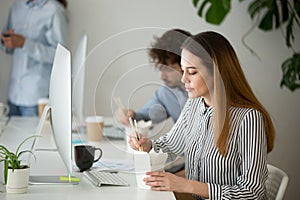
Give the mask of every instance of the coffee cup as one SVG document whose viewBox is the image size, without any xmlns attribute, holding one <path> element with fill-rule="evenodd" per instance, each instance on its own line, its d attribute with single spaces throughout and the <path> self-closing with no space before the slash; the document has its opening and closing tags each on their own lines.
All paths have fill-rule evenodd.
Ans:
<svg viewBox="0 0 300 200">
<path fill-rule="evenodd" d="M 38 99 L 38 116 L 41 117 L 45 107 L 49 102 L 49 99 L 47 98 L 42 98 Z"/>
<path fill-rule="evenodd" d="M 102 134 L 104 126 L 104 121 L 102 116 L 89 116 L 91 117 L 87 117 L 86 120 L 87 137 L 88 141 L 97 142 L 101 141 L 102 139 Z"/>
<path fill-rule="evenodd" d="M 93 146 L 87 145 L 79 145 L 74 147 L 75 149 L 74 154 L 75 152 L 75 162 L 77 167 L 79 168 L 80 172 L 82 172 L 91 168 L 94 162 L 97 162 L 102 156 L 102 150 Z M 99 150 L 99 154 L 97 158 L 95 160 L 95 152 Z"/>
<path fill-rule="evenodd" d="M 0 102 L 0 118 L 7 116 L 7 115 L 9 112 L 9 106 L 7 104 Z"/>
</svg>

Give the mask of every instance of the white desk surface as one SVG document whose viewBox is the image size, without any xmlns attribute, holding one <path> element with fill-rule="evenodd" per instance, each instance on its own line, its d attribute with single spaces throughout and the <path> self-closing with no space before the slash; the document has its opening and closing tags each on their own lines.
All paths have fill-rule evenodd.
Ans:
<svg viewBox="0 0 300 200">
<path fill-rule="evenodd" d="M 121 172 L 118 174 L 131 184 L 129 187 L 108 186 L 96 187 L 85 178 L 78 170 L 75 165 L 73 168 L 73 174 L 81 179 L 79 185 L 29 185 L 29 189 L 27 193 L 23 194 L 8 194 L 5 192 L 0 192 L 0 199 L 11 200 L 54 200 L 52 199 L 79 200 L 105 199 L 112 200 L 116 199 L 127 200 L 139 199 L 137 200 L 175 199 L 175 198 L 172 192 L 160 192 L 137 188 L 135 177 L 135 174 L 131 172 Z M 16 148 L 16 144 L 19 144 L 24 138 L 34 134 L 39 120 L 36 118 L 12 117 L 7 126 L 0 136 L 0 144 L 6 144 L 13 152 Z M 39 152 L 36 155 L 36 161 L 31 166 L 31 175 L 64 175 L 66 171 L 61 159 L 57 152 Z M 132 158 L 132 155 L 126 151 L 126 146 L 125 141 L 119 140 L 107 140 L 107 139 L 97 143 L 89 143 L 95 146 L 100 147 L 103 151 L 102 159 L 109 159 L 118 160 L 126 162 L 130 162 Z M 44 147 L 48 148 L 53 146 L 53 141 L 50 135 L 47 135 L 39 141 L 40 148 Z M 3 164 L 1 164 L 0 171 L 1 177 L 1 182 L 3 182 L 2 174 L 3 168 Z M 24 145 L 24 148 L 28 148 L 32 145 L 30 141 L 29 143 Z M 71 137 L 79 137 L 79 135 L 75 134 Z M 46 123 L 45 129 L 49 128 Z"/>
</svg>

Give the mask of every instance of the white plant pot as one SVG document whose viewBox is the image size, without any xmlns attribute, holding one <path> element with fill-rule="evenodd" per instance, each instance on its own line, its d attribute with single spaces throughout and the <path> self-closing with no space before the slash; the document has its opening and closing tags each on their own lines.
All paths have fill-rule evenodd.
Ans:
<svg viewBox="0 0 300 200">
<path fill-rule="evenodd" d="M 12 169 L 10 169 L 8 171 L 8 175 L 6 187 L 6 192 L 9 193 L 26 193 L 28 190 L 28 184 L 29 180 L 30 168 L 28 167 L 24 169 L 15 169 L 13 172 Z"/>
</svg>

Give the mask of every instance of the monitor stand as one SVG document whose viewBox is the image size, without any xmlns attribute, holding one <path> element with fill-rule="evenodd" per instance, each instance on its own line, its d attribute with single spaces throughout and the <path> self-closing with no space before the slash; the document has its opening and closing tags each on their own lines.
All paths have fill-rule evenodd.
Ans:
<svg viewBox="0 0 300 200">
<path fill-rule="evenodd" d="M 71 176 L 73 177 L 59 176 L 39 176 L 41 175 L 36 176 L 34 175 L 29 177 L 29 184 L 32 185 L 61 185 L 59 184 L 66 185 L 64 184 L 71 185 L 75 185 L 79 184 L 80 180 L 81 179 Z"/>
<path fill-rule="evenodd" d="M 79 184 L 80 180 L 79 178 L 72 176 L 63 176 L 55 175 L 57 176 L 39 175 L 30 175 L 29 180 L 29 184 L 34 185 L 57 185 L 62 184 L 75 185 Z M 51 105 L 47 104 L 44 109 L 42 114 L 37 128 L 36 135 L 41 136 L 42 136 L 42 133 L 43 127 L 46 121 L 48 112 L 51 111 Z M 35 138 L 32 144 L 31 149 L 32 152 L 45 151 L 57 151 L 57 149 L 39 149 L 35 148 L 35 145 L 38 138 Z M 28 159 L 28 163 L 30 163 L 30 160 L 32 156 L 31 154 Z"/>
</svg>

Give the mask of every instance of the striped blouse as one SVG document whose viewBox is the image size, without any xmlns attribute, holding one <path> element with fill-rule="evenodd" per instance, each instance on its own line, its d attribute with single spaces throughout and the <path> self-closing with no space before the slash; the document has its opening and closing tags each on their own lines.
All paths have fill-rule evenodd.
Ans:
<svg viewBox="0 0 300 200">
<path fill-rule="evenodd" d="M 214 136 L 212 130 L 212 114 L 214 109 L 212 107 L 206 108 L 203 98 L 197 98 L 188 100 L 178 120 L 169 133 L 161 137 L 153 142 L 153 148 L 157 153 L 160 149 L 164 152 L 177 155 L 185 155 L 186 178 L 198 181 L 208 183 L 209 199 L 266 199 L 265 182 L 267 178 L 267 142 L 264 125 L 263 117 L 261 113 L 251 108 L 244 108 L 232 107 L 230 110 L 231 116 L 231 131 L 228 144 L 227 155 L 224 157 L 219 153 L 214 140 Z M 203 199 L 199 196 L 193 196 L 199 199 Z"/>
</svg>

